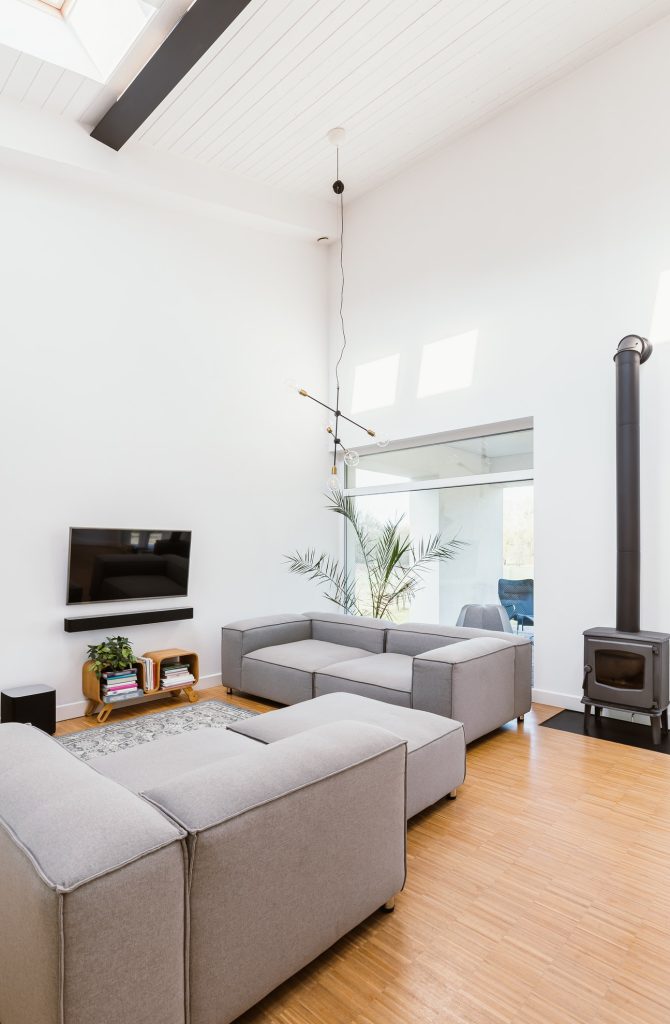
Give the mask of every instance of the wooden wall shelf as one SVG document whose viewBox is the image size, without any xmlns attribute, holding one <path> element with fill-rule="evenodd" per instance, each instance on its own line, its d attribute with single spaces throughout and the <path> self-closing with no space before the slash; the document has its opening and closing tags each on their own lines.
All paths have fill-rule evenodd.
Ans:
<svg viewBox="0 0 670 1024">
<path fill-rule="evenodd" d="M 138 670 L 138 684 L 142 687 L 143 693 L 136 697 L 125 700 L 107 702 L 103 700 L 101 692 L 101 681 L 93 669 L 93 663 L 89 660 L 84 663 L 82 670 L 82 684 L 83 692 L 89 702 L 85 715 L 96 714 L 98 722 L 103 723 L 107 720 L 114 709 L 137 705 L 143 702 L 163 698 L 179 698 L 182 694 L 192 703 L 197 702 L 198 696 L 194 688 L 199 679 L 199 659 L 197 653 L 185 649 L 173 648 L 146 652 L 142 657 L 151 659 L 154 664 L 154 685 L 159 687 L 147 691 L 145 667 L 142 661 L 136 662 L 134 667 Z M 160 689 L 161 669 L 165 662 L 185 664 L 194 678 L 194 682 L 184 686 L 177 685 L 164 689 Z"/>
</svg>

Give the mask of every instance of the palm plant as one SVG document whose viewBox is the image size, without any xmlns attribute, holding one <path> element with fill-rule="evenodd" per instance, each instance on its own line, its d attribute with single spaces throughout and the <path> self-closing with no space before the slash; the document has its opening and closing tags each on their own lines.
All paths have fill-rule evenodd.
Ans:
<svg viewBox="0 0 670 1024">
<path fill-rule="evenodd" d="M 346 496 L 336 487 L 329 494 L 328 510 L 342 516 L 352 528 L 360 560 L 364 570 L 364 585 L 361 592 L 354 574 L 337 559 L 326 553 L 317 554 L 314 548 L 286 556 L 290 572 L 305 576 L 322 586 L 324 597 L 348 614 L 367 615 L 377 618 L 393 618 L 394 613 L 409 606 L 418 591 L 422 588 L 424 576 L 434 563 L 453 559 L 465 543 L 454 538 L 446 542 L 439 532 L 415 543 L 403 527 L 404 515 L 386 521 L 376 537 L 363 521 L 352 498 Z"/>
</svg>

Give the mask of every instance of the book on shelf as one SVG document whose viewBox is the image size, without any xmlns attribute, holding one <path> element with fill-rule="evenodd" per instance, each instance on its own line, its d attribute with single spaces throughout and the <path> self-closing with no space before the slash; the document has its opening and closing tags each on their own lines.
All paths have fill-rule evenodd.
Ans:
<svg viewBox="0 0 670 1024">
<path fill-rule="evenodd" d="M 188 677 L 182 678 L 166 680 L 167 679 L 161 679 L 161 689 L 180 689 L 195 683 L 195 679 L 191 674 Z"/>
<path fill-rule="evenodd" d="M 142 665 L 144 672 L 144 682 L 143 689 L 145 693 L 155 692 L 159 688 L 155 676 L 156 676 L 154 663 L 152 659 L 147 657 L 140 657 L 136 660 Z"/>
<path fill-rule="evenodd" d="M 188 685 L 196 681 L 192 673 L 190 664 L 186 662 L 166 662 L 161 665 L 161 688 L 177 684 Z"/>
<path fill-rule="evenodd" d="M 121 693 L 111 693 L 102 695 L 104 703 L 115 703 L 130 699 L 141 695 L 142 691 L 136 687 L 135 689 Z"/>
</svg>

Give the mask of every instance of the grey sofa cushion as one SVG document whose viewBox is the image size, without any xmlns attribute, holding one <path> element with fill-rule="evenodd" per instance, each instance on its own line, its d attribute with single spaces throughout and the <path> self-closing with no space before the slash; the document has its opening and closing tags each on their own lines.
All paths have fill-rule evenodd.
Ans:
<svg viewBox="0 0 670 1024">
<path fill-rule="evenodd" d="M 532 644 L 527 636 L 507 632 L 463 627 L 416 623 L 408 623 L 391 627 L 387 632 L 386 651 L 413 655 L 415 656 L 434 649 L 466 640 L 490 637 L 503 640 L 514 646 L 514 710 L 513 717 L 524 714 L 531 709 L 532 665 Z"/>
<path fill-rule="evenodd" d="M 348 723 L 325 726 L 241 756 L 201 767 L 169 785 L 155 788 L 146 795 L 190 831 L 190 1024 L 227 1024 L 323 951 L 403 887 L 405 867 L 405 745 L 395 736 L 369 725 Z"/>
<path fill-rule="evenodd" d="M 94 771 L 45 734 L 29 726 L 9 723 L 0 726 L 0 824 L 13 835 L 46 883 L 59 892 L 69 892 L 91 880 L 181 839 L 183 832 L 139 798 Z"/>
<path fill-rule="evenodd" d="M 413 707 L 445 715 L 465 723 L 465 739 L 468 743 L 500 726 L 514 717 L 514 646 L 505 641 L 488 634 L 465 642 L 441 647 L 418 656 L 414 660 L 413 691 Z"/>
<path fill-rule="evenodd" d="M 235 688 L 240 688 L 242 660 L 245 654 L 266 646 L 284 644 L 309 639 L 311 635 L 311 621 L 298 614 L 278 614 L 233 622 L 222 629 L 221 653 L 222 657 L 222 683 Z"/>
<path fill-rule="evenodd" d="M 388 652 L 405 654 L 413 657 L 440 646 L 458 642 L 469 638 L 473 635 L 479 635 L 480 631 L 467 629 L 463 627 L 446 627 L 438 625 L 408 623 L 410 624 L 395 625 L 387 631 L 386 648 Z"/>
<path fill-rule="evenodd" d="M 221 760 L 248 752 L 255 745 L 252 741 L 225 729 L 215 728 L 204 728 L 159 739 L 92 759 L 87 763 L 100 773 L 137 793 L 171 781 L 202 764 Z"/>
<path fill-rule="evenodd" d="M 315 697 L 331 693 L 344 692 L 385 701 L 407 707 L 411 706 L 412 668 L 412 657 L 396 654 L 380 654 L 352 661 L 343 661 L 322 670 L 315 674 L 314 690 Z"/>
<path fill-rule="evenodd" d="M 312 621 L 312 638 L 347 646 L 354 646 L 376 654 L 385 652 L 385 630 L 392 624 L 388 621 L 367 617 L 356 617 L 340 614 L 316 612 L 304 612 L 305 617 Z"/>
<path fill-rule="evenodd" d="M 85 765 L 44 733 L 25 725 L 0 724 L 0 1019 L 5 1024 L 106 1024 L 110 1021 L 133 1021 L 137 1024 L 185 1024 L 184 950 L 186 939 L 185 901 L 186 891 L 184 832 L 143 800 Z"/>
<path fill-rule="evenodd" d="M 235 723 L 230 728 L 251 739 L 270 744 L 329 722 L 361 722 L 379 726 L 407 741 L 407 816 L 411 817 L 461 785 L 465 777 L 465 742 L 462 724 L 439 715 L 399 707 L 361 696 L 338 692 L 318 697 L 314 700 Z"/>
<path fill-rule="evenodd" d="M 393 626 L 387 631 L 387 651 L 408 654 L 415 656 L 438 647 L 465 640 L 483 637 L 495 637 L 516 645 L 530 645 L 527 637 L 519 636 L 502 631 L 486 630 L 476 628 L 417 623 L 407 623 Z"/>
<path fill-rule="evenodd" d="M 275 665 L 311 673 L 338 662 L 370 657 L 369 651 L 318 640 L 305 640 L 302 641 L 264 648 L 246 656 L 247 660 L 256 660 Z"/>
<path fill-rule="evenodd" d="M 370 657 L 369 651 L 316 640 L 306 640 L 264 648 L 244 657 L 242 663 L 241 690 L 286 704 L 291 704 L 312 698 L 314 674 L 317 670 L 339 661 Z"/>
</svg>

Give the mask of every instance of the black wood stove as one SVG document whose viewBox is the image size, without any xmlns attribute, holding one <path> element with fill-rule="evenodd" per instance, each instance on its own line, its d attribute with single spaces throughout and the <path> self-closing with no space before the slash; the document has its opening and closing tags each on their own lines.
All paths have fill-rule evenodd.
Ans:
<svg viewBox="0 0 670 1024">
<path fill-rule="evenodd" d="M 640 447 L 639 424 L 639 368 L 651 356 L 652 346 L 643 337 L 628 335 L 620 342 L 614 358 L 616 366 L 617 490 L 617 629 L 597 627 L 584 632 L 584 711 L 589 716 L 592 706 L 597 719 L 604 707 L 650 715 L 653 743 L 660 744 L 663 733 L 668 731 L 670 634 L 640 631 Z"/>
</svg>

